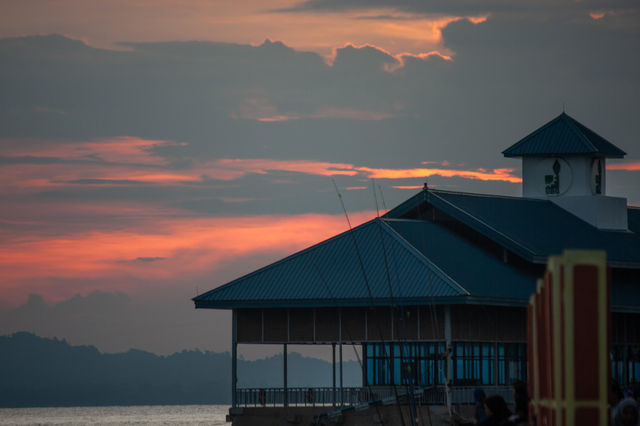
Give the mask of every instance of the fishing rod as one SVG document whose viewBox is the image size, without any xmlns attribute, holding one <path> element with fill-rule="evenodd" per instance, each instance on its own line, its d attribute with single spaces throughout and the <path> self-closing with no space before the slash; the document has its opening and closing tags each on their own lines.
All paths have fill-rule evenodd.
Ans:
<svg viewBox="0 0 640 426">
<path fill-rule="evenodd" d="M 435 307 L 435 298 L 431 284 L 429 282 L 429 293 L 431 297 L 431 303 L 430 307 L 432 331 L 434 338 L 438 336 L 439 325 L 438 316 Z M 445 366 L 445 395 L 448 413 L 451 418 L 451 404 L 449 392 L 449 382 L 451 379 L 448 372 L 449 371 L 448 366 Z M 423 190 L 423 202 L 417 206 L 418 216 L 420 218 L 426 217 L 426 212 L 422 211 L 421 206 L 427 204 L 427 198 L 428 184 L 425 179 Z M 422 244 L 426 249 L 426 241 L 424 232 L 424 228 L 421 233 Z M 452 349 L 445 346 L 445 350 L 447 354 Z M 450 360 L 447 355 L 447 364 Z M 434 377 L 434 384 L 436 380 L 436 377 Z M 435 210 L 434 212 L 434 220 L 435 218 Z M 431 414 L 429 410 L 429 416 Z"/>
<path fill-rule="evenodd" d="M 392 309 L 392 315 L 393 313 L 393 307 L 396 306 L 393 294 L 391 278 L 389 270 L 389 264 L 381 226 L 378 226 L 380 241 L 382 248 L 384 262 L 387 281 Z M 411 414 L 412 426 L 416 426 L 416 415 L 413 380 L 409 379 L 409 398 Z M 407 340 L 406 325 L 403 305 L 400 304 L 401 321 L 403 329 L 404 340 L 405 344 Z M 380 220 L 379 208 L 375 188 L 375 182 L 372 178 L 372 186 L 377 215 L 377 219 Z M 400 353 L 401 359 L 405 359 L 404 352 L 404 344 L 400 344 Z"/>
<path fill-rule="evenodd" d="M 332 177 L 332 181 L 348 224 L 349 229 L 349 233 L 352 238 L 364 280 L 372 307 L 376 306 L 375 305 L 373 296 L 360 251 L 351 223 L 340 192 L 334 179 Z M 385 359 L 390 359 L 390 354 L 387 353 L 387 347 L 378 318 L 376 316 L 376 323 L 380 339 L 382 345 L 383 355 Z M 406 426 L 401 407 L 397 404 L 398 412 L 402 426 Z M 391 385 L 397 402 L 399 399 L 399 395 L 394 380 Z M 415 426 L 415 419 L 412 419 L 413 426 Z M 393 306 L 391 311 L 393 315 Z"/>
<path fill-rule="evenodd" d="M 332 300 L 334 301 L 335 305 L 339 307 L 337 302 L 337 298 L 333 293 L 326 279 L 317 265 L 311 254 L 310 254 L 310 260 L 315 270 L 319 277 Z M 350 341 L 352 342 L 351 345 L 354 350 L 355 355 L 361 371 L 364 371 L 363 363 L 353 341 L 354 341 L 352 335 L 348 326 L 345 326 L 345 330 Z M 378 418 L 382 420 L 382 417 L 378 405 L 374 406 Z M 367 381 L 367 389 L 370 395 L 374 394 L 370 384 Z M 342 328 L 342 321 L 340 325 Z"/>
</svg>

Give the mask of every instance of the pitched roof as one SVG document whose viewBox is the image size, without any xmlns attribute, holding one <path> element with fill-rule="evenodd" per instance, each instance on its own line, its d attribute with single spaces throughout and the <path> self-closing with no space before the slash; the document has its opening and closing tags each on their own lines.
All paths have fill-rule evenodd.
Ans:
<svg viewBox="0 0 640 426">
<path fill-rule="evenodd" d="M 528 198 L 497 196 L 433 190 L 427 190 L 419 193 L 386 214 L 386 218 L 398 218 L 423 205 L 430 204 L 528 261 L 536 263 L 545 263 L 548 256 L 561 253 L 565 249 L 598 249 L 606 251 L 609 264 L 613 267 L 640 268 L 640 228 L 640 209 L 629 208 L 629 231 L 612 231 L 599 229 L 584 221 L 548 200 Z"/>
<path fill-rule="evenodd" d="M 394 303 L 417 304 L 429 304 L 433 297 L 449 298 L 466 295 L 466 290 L 444 273 L 381 220 L 375 219 L 349 231 L 345 232 L 194 298 L 196 308 L 300 307 L 389 305 Z"/>
<path fill-rule="evenodd" d="M 500 304 L 509 301 L 510 305 L 526 305 L 531 294 L 535 292 L 537 276 L 528 275 L 514 266 L 506 263 L 479 247 L 440 225 L 424 220 L 388 219 L 387 223 L 421 253 L 440 268 L 449 276 L 465 288 L 469 294 L 464 303 L 473 303 Z"/>
<path fill-rule="evenodd" d="M 535 288 L 537 268 L 521 268 L 511 263 L 505 263 L 474 242 L 442 225 L 422 218 L 418 211 L 426 212 L 429 204 L 530 262 L 544 264 L 549 255 L 561 253 L 564 248 L 605 249 L 610 266 L 617 268 L 640 268 L 640 209 L 629 208 L 629 232 L 602 231 L 581 220 L 549 201 L 545 200 L 472 194 L 445 191 L 423 190 L 379 219 L 375 219 L 194 298 L 196 308 L 261 308 L 411 305 L 472 303 L 490 305 L 524 306 Z M 612 307 L 617 311 L 640 311 L 640 293 L 634 275 L 618 274 L 612 286 Z"/>
<path fill-rule="evenodd" d="M 591 155 L 605 157 L 622 158 L 626 153 L 605 139 L 563 112 L 557 117 L 522 139 L 502 152 L 505 157 L 541 156 L 562 155 Z"/>
</svg>

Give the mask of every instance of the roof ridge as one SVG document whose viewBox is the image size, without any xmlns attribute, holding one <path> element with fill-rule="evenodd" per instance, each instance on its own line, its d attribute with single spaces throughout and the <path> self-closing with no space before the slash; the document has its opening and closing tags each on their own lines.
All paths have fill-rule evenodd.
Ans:
<svg viewBox="0 0 640 426">
<path fill-rule="evenodd" d="M 578 121 L 573 118 L 574 123 L 580 130 L 585 136 L 585 137 L 591 141 L 589 134 L 591 134 L 599 144 L 602 143 L 608 144 L 620 152 L 621 155 L 626 155 L 627 153 L 623 150 L 609 141 L 609 140 L 599 134 L 589 127 Z"/>
<path fill-rule="evenodd" d="M 581 142 L 587 146 L 585 147 L 593 152 L 599 152 L 598 148 L 593 144 L 577 125 L 578 121 L 563 112 L 562 116 L 564 118 L 563 122 L 567 124 L 571 131 L 573 131 L 578 137 Z"/>
<path fill-rule="evenodd" d="M 462 214 L 471 219 L 475 221 L 479 224 L 483 226 L 519 247 L 520 247 L 528 252 L 535 257 L 536 253 L 532 248 L 525 245 L 520 242 L 515 240 L 487 223 L 479 218 L 478 218 L 467 211 L 445 199 L 441 197 L 436 194 L 432 194 L 445 204 L 450 206 Z"/>
<path fill-rule="evenodd" d="M 427 258 L 426 256 L 410 243 L 394 229 L 386 223 L 386 219 L 376 218 L 383 225 L 383 229 L 393 237 L 411 253 L 435 273 L 445 280 L 453 288 L 457 287 L 457 290 L 461 290 L 466 296 L 470 296 L 472 294 L 460 284 Z M 425 222 L 420 220 L 419 220 L 403 219 L 412 222 Z"/>
<path fill-rule="evenodd" d="M 561 114 L 519 140 L 501 153 L 506 157 L 577 155 L 582 156 L 586 155 L 609 158 L 622 158 L 626 153 L 618 147 L 574 118 L 563 111 Z"/>
<path fill-rule="evenodd" d="M 416 199 L 421 195 L 426 196 L 424 187 L 420 191 L 398 205 L 391 209 L 381 216 L 383 218 L 389 218 L 392 212 L 397 211 L 401 208 L 407 209 L 407 205 L 414 206 L 420 202 Z"/>
<path fill-rule="evenodd" d="M 503 156 L 508 151 L 514 150 L 520 146 L 518 145 L 524 144 L 525 141 L 531 138 L 556 123 L 556 121 L 560 120 L 563 115 L 567 114 L 563 111 L 562 113 L 553 119 L 533 131 L 522 138 L 514 144 L 502 151 Z"/>
<path fill-rule="evenodd" d="M 429 189 L 429 192 L 437 194 L 439 193 L 452 194 L 467 196 L 479 197 L 488 198 L 494 198 L 514 200 L 522 200 L 542 202 L 550 202 L 549 200 L 540 198 L 528 197 L 518 196 L 514 196 L 499 194 L 487 194 L 456 191 L 432 189 Z"/>
</svg>

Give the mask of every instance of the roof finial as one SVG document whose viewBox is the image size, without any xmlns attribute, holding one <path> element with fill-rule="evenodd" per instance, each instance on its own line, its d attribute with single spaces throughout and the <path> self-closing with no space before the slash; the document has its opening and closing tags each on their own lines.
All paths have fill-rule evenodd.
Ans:
<svg viewBox="0 0 640 426">
<path fill-rule="evenodd" d="M 423 190 L 428 190 L 428 185 L 427 180 L 425 180 Z"/>
<path fill-rule="evenodd" d="M 565 101 L 564 103 L 563 101 L 562 105 L 563 113 L 566 113 Z"/>
</svg>

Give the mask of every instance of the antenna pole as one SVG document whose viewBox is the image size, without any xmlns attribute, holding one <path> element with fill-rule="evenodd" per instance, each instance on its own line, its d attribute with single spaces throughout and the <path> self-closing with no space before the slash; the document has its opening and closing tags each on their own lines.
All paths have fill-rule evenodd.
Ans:
<svg viewBox="0 0 640 426">
<path fill-rule="evenodd" d="M 375 179 L 372 178 L 371 181 L 372 188 L 374 199 L 376 210 L 376 217 L 380 217 L 379 209 L 376 191 L 375 184 Z"/>
</svg>

